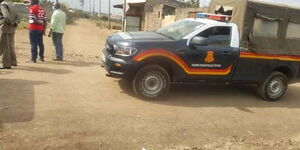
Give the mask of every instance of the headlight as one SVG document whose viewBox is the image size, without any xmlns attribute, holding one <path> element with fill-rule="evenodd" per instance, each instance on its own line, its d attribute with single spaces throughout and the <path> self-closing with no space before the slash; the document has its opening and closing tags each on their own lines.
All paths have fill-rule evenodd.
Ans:
<svg viewBox="0 0 300 150">
<path fill-rule="evenodd" d="M 124 46 L 118 45 L 114 45 L 115 54 L 117 55 L 124 56 L 130 56 L 134 55 L 137 51 L 137 49 L 133 47 Z"/>
<path fill-rule="evenodd" d="M 105 42 L 105 47 L 108 51 L 109 50 L 111 49 L 109 45 L 106 43 Z"/>
</svg>

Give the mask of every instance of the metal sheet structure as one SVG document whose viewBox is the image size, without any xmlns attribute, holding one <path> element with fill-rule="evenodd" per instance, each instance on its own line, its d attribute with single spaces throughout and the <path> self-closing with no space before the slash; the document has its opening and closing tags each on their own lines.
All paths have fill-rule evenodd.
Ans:
<svg viewBox="0 0 300 150">
<path fill-rule="evenodd" d="M 273 54 L 300 55 L 300 1 L 292 0 L 284 0 L 284 2 L 281 0 L 212 0 L 209 11 L 211 13 L 215 13 L 216 9 L 220 9 L 221 6 L 223 11 L 226 8 L 232 8 L 232 22 L 236 23 L 240 30 L 241 46 L 245 48 L 258 53 Z"/>
</svg>

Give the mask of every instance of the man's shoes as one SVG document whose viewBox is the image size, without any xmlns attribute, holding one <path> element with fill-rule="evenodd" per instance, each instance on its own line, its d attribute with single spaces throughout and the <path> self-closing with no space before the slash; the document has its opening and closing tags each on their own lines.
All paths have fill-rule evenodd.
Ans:
<svg viewBox="0 0 300 150">
<path fill-rule="evenodd" d="M 35 60 L 30 59 L 25 62 L 27 63 L 37 63 L 36 60 Z"/>
<path fill-rule="evenodd" d="M 54 61 L 63 61 L 63 59 L 56 58 L 54 59 L 52 60 Z"/>
<path fill-rule="evenodd" d="M 0 69 L 13 69 L 10 67 L 1 67 Z"/>
<path fill-rule="evenodd" d="M 39 58 L 40 61 L 43 62 L 45 61 L 44 58 Z"/>
<path fill-rule="evenodd" d="M 17 67 L 19 65 L 15 64 L 12 64 L 12 66 Z"/>
</svg>

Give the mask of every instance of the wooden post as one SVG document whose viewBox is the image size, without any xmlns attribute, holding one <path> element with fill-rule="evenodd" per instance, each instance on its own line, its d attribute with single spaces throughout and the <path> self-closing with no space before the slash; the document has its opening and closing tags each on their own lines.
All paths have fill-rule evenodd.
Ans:
<svg viewBox="0 0 300 150">
<path fill-rule="evenodd" d="M 93 5 L 92 10 L 93 17 L 94 19 L 95 9 L 95 0 L 92 1 Z"/>
<path fill-rule="evenodd" d="M 101 6 L 101 2 L 103 1 L 99 0 L 99 23 L 101 27 L 101 18 L 102 14 L 100 13 L 102 13 L 101 8 L 102 4 Z"/>
<path fill-rule="evenodd" d="M 91 12 L 91 0 L 89 0 L 89 15 Z"/>
<path fill-rule="evenodd" d="M 127 4 L 126 0 L 124 0 L 123 7 L 123 16 L 122 20 L 123 18 L 122 23 L 122 31 L 125 32 L 126 32 L 126 23 L 125 25 L 126 21 L 126 10 Z"/>
<path fill-rule="evenodd" d="M 108 21 L 109 23 L 108 28 L 111 29 L 111 17 L 110 19 L 111 15 L 110 17 L 111 13 L 111 0 L 109 0 L 109 4 L 108 17 Z"/>
</svg>

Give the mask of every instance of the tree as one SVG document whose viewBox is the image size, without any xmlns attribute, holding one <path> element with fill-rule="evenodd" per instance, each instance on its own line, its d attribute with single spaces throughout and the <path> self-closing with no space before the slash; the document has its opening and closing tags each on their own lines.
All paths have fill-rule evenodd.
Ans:
<svg viewBox="0 0 300 150">
<path fill-rule="evenodd" d="M 192 6 L 197 7 L 201 6 L 200 5 L 200 0 L 191 0 L 191 2 L 190 2 Z"/>
<path fill-rule="evenodd" d="M 20 3 L 24 1 L 22 0 L 9 0 L 15 2 L 19 2 Z"/>
<path fill-rule="evenodd" d="M 200 5 L 200 0 L 178 0 L 178 1 L 188 4 L 190 6 L 195 7 L 199 7 Z"/>
</svg>

